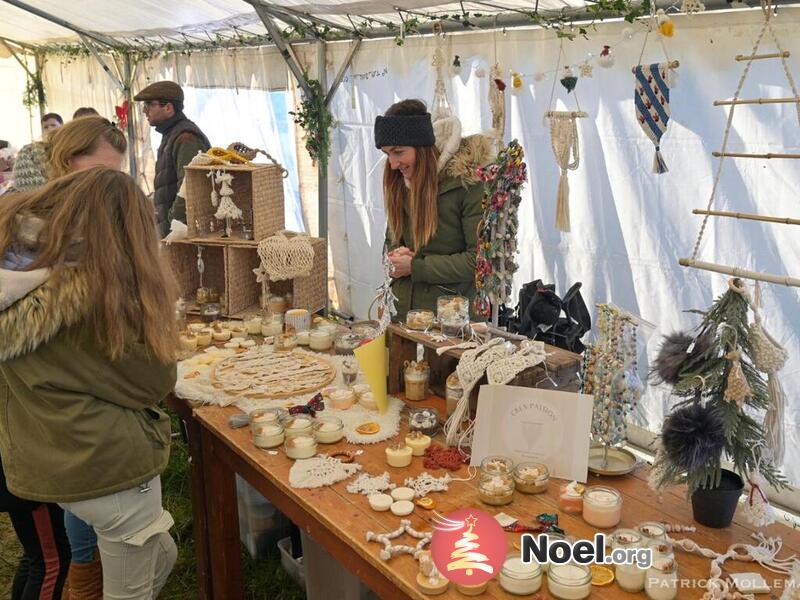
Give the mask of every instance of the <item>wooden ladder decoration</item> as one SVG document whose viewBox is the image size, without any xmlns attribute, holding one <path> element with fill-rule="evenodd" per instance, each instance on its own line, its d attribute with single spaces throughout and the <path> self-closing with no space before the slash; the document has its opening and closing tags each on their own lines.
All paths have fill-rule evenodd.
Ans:
<svg viewBox="0 0 800 600">
<path fill-rule="evenodd" d="M 762 10 L 764 14 L 764 23 L 750 55 L 737 55 L 734 60 L 747 63 L 738 84 L 733 99 L 715 101 L 714 106 L 730 106 L 726 127 L 723 138 L 721 150 L 711 154 L 719 159 L 711 193 L 706 209 L 695 209 L 692 214 L 699 214 L 704 216 L 691 258 L 679 258 L 679 265 L 701 269 L 733 276 L 789 286 L 800 287 L 800 278 L 781 275 L 777 275 L 710 263 L 697 260 L 699 249 L 710 216 L 726 217 L 775 223 L 800 225 L 800 219 L 716 210 L 712 210 L 721 177 L 722 168 L 726 158 L 787 159 L 800 159 L 800 154 L 780 153 L 760 153 L 728 152 L 728 142 L 734 113 L 737 106 L 742 105 L 795 103 L 800 127 L 800 96 L 787 63 L 790 53 L 782 48 L 770 20 L 772 13 L 771 0 L 762 0 Z M 780 59 L 793 96 L 784 98 L 765 98 L 743 99 L 739 97 L 754 60 Z M 759 48 L 767 32 L 777 48 L 777 52 L 759 54 Z"/>
</svg>

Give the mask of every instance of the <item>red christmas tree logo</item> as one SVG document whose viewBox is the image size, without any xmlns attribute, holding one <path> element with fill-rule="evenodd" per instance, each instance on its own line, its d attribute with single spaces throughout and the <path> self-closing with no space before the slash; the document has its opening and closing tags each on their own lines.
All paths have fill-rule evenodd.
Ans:
<svg viewBox="0 0 800 600">
<path fill-rule="evenodd" d="M 442 517 L 438 515 L 431 544 L 431 552 L 435 564 L 444 577 L 456 583 L 464 585 L 478 585 L 490 579 L 499 572 L 505 558 L 507 546 L 504 532 L 498 522 L 488 513 L 475 509 L 463 509 Z"/>
</svg>

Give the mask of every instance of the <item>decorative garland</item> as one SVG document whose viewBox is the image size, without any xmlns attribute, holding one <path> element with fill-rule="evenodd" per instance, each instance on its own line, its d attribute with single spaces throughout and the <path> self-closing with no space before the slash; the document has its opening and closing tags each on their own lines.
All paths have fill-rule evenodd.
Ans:
<svg viewBox="0 0 800 600">
<path fill-rule="evenodd" d="M 300 109 L 296 112 L 288 111 L 294 118 L 294 122 L 300 126 L 305 132 L 305 147 L 312 161 L 319 164 L 321 169 L 326 170 L 328 159 L 330 155 L 330 130 L 334 123 L 333 115 L 325 103 L 325 93 L 319 81 L 312 79 L 306 79 L 311 91 L 310 95 L 304 93 Z"/>
<path fill-rule="evenodd" d="M 527 180 L 527 167 L 523 160 L 524 152 L 517 140 L 513 140 L 505 149 L 501 150 L 492 164 L 477 169 L 477 177 L 486 184 L 483 205 L 484 215 L 478 229 L 477 257 L 475 279 L 478 292 L 475 302 L 475 310 L 479 315 L 490 316 L 493 308 L 510 301 L 512 278 L 519 267 L 513 258 L 517 251 L 518 209 L 521 199 L 520 188 Z"/>
</svg>

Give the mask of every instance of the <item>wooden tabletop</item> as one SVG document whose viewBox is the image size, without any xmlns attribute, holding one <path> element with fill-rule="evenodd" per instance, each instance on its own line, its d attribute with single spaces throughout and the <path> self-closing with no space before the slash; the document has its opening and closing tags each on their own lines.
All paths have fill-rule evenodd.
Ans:
<svg viewBox="0 0 800 600">
<path fill-rule="evenodd" d="M 427 599 L 414 585 L 419 564 L 407 555 L 396 556 L 386 563 L 378 557 L 382 544 L 366 542 L 366 531 L 380 533 L 396 530 L 401 519 L 387 512 L 377 513 L 369 507 L 366 496 L 348 493 L 345 488 L 350 479 L 328 487 L 312 489 L 293 489 L 287 481 L 292 462 L 281 450 L 275 456 L 253 445 L 248 428 L 230 429 L 227 418 L 241 411 L 233 407 L 203 407 L 195 409 L 195 417 L 207 434 L 227 446 L 247 465 L 250 476 L 264 477 L 264 486 L 280 496 L 279 508 L 289 500 L 293 511 L 298 510 L 333 536 L 344 542 L 353 560 L 338 555 L 339 560 L 367 582 L 381 576 L 385 579 L 376 591 L 383 597 Z M 558 511 L 558 490 L 561 480 L 551 480 L 547 493 L 527 496 L 516 491 L 513 503 L 500 507 L 487 506 L 478 499 L 477 480 L 451 482 L 449 491 L 432 493 L 437 511 L 443 514 L 465 507 L 476 507 L 493 514 L 504 512 L 517 518 L 524 523 L 532 523 L 540 512 L 558 513 L 560 525 L 568 535 L 583 539 L 591 539 L 596 531 L 578 516 L 572 516 Z M 647 466 L 632 474 L 616 478 L 591 477 L 589 483 L 614 487 L 624 496 L 623 517 L 619 527 L 635 527 L 642 521 L 660 521 L 692 525 L 691 510 L 680 490 L 667 490 L 661 503 L 647 485 Z M 362 472 L 378 475 L 388 470 L 394 483 L 401 486 L 405 478 L 417 475 L 424 471 L 421 457 L 415 457 L 409 468 L 397 469 L 386 465 L 384 450 L 393 440 L 370 445 L 354 445 L 343 441 L 336 444 L 319 446 L 319 451 L 364 450 L 355 460 L 364 466 Z M 736 522 L 728 529 L 716 530 L 697 525 L 697 533 L 671 534 L 676 539 L 687 537 L 706 547 L 722 553 L 734 542 L 752 542 L 752 527 Z M 685 581 L 677 594 L 680 599 L 699 599 L 704 591 L 695 583 L 708 577 L 711 560 L 676 550 L 680 578 Z M 767 535 L 784 537 L 784 555 L 800 552 L 800 533 L 777 523 L 762 531 Z M 724 565 L 727 572 L 760 572 L 779 597 L 782 578 L 754 564 L 729 561 Z M 609 586 L 593 588 L 592 599 L 645 598 L 644 593 L 634 594 L 623 591 L 614 583 Z M 408 518 L 417 530 L 431 530 L 432 513 L 419 507 Z M 502 590 L 495 577 L 482 598 L 515 598 Z M 461 599 L 465 598 L 451 586 L 441 598 Z M 514 552 L 512 544 L 520 535 L 507 533 L 509 551 Z M 417 541 L 403 535 L 396 542 L 414 545 Z M 544 584 L 540 593 L 543 598 L 551 598 Z M 464 466 L 454 477 L 468 477 Z M 436 477 L 443 475 L 445 470 L 428 471 Z M 393 589 L 392 596 L 386 596 L 386 589 Z M 407 430 L 402 424 L 401 435 Z"/>
</svg>

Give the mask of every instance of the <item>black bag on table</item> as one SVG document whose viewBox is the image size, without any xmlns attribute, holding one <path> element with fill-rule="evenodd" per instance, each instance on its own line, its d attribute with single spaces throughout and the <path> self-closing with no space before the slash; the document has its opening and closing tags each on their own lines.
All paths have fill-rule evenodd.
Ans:
<svg viewBox="0 0 800 600">
<path fill-rule="evenodd" d="M 557 347 L 577 353 L 582 353 L 585 348 L 580 339 L 591 327 L 591 316 L 580 293 L 581 283 L 575 283 L 562 298 L 555 293 L 555 284 L 545 284 L 539 279 L 524 285 L 519 293 L 519 302 L 516 308 L 516 316 L 508 321 L 508 330 Z"/>
</svg>

